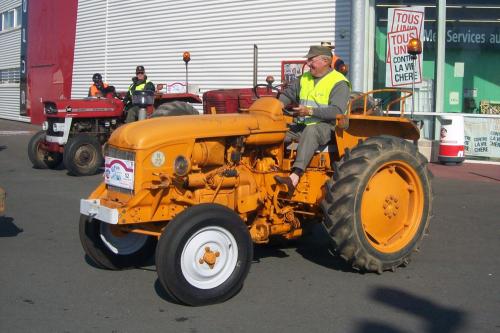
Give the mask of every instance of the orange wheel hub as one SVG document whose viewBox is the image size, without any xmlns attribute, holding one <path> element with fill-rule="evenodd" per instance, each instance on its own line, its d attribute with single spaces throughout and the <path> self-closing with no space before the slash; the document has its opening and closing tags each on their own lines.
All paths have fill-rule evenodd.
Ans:
<svg viewBox="0 0 500 333">
<path fill-rule="evenodd" d="M 368 182 L 362 196 L 361 209 L 361 220 L 364 233 L 370 244 L 377 250 L 383 253 L 393 253 L 401 250 L 412 241 L 421 223 L 425 197 L 422 184 L 419 176 L 413 167 L 402 161 L 391 161 L 381 166 L 373 175 Z"/>
</svg>

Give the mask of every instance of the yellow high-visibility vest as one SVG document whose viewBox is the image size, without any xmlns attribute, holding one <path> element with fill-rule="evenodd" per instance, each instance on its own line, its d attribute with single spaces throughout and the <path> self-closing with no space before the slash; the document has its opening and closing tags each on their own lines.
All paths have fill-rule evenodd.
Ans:
<svg viewBox="0 0 500 333">
<path fill-rule="evenodd" d="M 145 87 L 147 83 L 151 82 L 149 81 L 144 81 L 144 82 L 136 86 L 135 87 L 135 91 L 140 91 L 144 90 Z M 128 89 L 128 93 L 131 94 L 131 88 L 132 88 L 134 84 L 131 84 Z"/>
<path fill-rule="evenodd" d="M 309 108 L 313 108 L 327 106 L 329 105 L 329 100 L 330 94 L 334 86 L 341 81 L 345 81 L 350 87 L 350 84 L 343 74 L 333 70 L 319 80 L 315 86 L 314 79 L 310 72 L 307 72 L 302 75 L 300 82 L 300 92 L 299 96 L 301 105 L 304 105 Z M 320 119 L 313 116 L 306 116 L 303 121 L 299 121 L 298 123 L 303 123 L 307 125 L 311 125 L 320 122 Z"/>
</svg>

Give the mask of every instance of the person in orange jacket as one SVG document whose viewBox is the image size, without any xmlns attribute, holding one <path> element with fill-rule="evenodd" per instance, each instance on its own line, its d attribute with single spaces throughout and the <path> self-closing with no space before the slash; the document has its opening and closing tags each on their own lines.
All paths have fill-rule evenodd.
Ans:
<svg viewBox="0 0 500 333">
<path fill-rule="evenodd" d="M 99 73 L 95 73 L 92 78 L 93 84 L 89 87 L 88 96 L 89 97 L 104 97 L 108 94 L 114 92 L 114 87 L 107 84 L 102 81 L 102 75 Z"/>
<path fill-rule="evenodd" d="M 348 66 L 340 57 L 333 54 L 331 66 L 331 68 L 336 70 L 344 75 L 347 75 L 348 71 Z M 335 47 L 331 42 L 321 42 L 321 46 L 327 47 L 331 49 L 332 51 L 336 48 Z"/>
</svg>

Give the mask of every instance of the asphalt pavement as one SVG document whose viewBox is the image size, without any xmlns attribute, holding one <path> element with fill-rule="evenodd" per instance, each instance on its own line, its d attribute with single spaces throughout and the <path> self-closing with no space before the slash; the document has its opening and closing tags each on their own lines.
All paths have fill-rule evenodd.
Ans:
<svg viewBox="0 0 500 333">
<path fill-rule="evenodd" d="M 500 332 L 500 165 L 486 166 L 466 163 L 460 166 L 430 165 L 434 175 L 434 214 L 428 235 L 409 266 L 381 274 L 361 274 L 353 271 L 339 258 L 331 254 L 327 237 L 320 227 L 302 241 L 285 246 L 273 245 L 256 246 L 254 261 L 242 290 L 233 298 L 222 304 L 194 308 L 173 303 L 159 286 L 154 265 L 123 271 L 98 270 L 85 256 L 78 237 L 79 199 L 87 196 L 101 181 L 102 175 L 87 177 L 71 177 L 63 167 L 56 170 L 33 170 L 27 156 L 27 142 L 40 127 L 22 123 L 0 120 L 0 184 L 7 192 L 7 208 L 4 216 L 0 218 L 0 332 L 298 332 L 441 332 Z"/>
</svg>

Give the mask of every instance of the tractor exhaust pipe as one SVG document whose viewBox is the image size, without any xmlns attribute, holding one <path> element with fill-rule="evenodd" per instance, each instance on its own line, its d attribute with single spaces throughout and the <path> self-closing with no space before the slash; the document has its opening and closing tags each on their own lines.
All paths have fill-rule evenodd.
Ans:
<svg viewBox="0 0 500 333">
<path fill-rule="evenodd" d="M 257 80 L 258 56 L 258 47 L 255 43 L 254 45 L 253 54 L 253 86 L 254 88 L 257 84 Z"/>
</svg>

